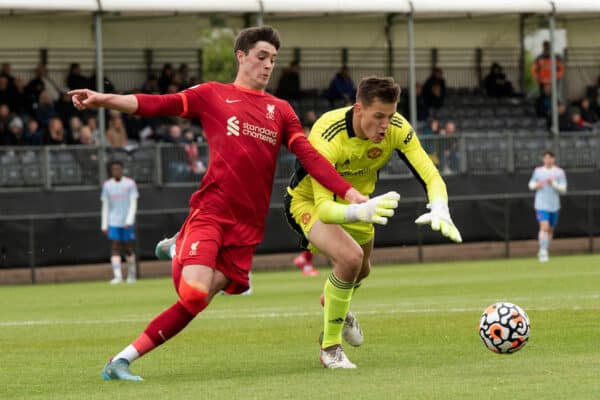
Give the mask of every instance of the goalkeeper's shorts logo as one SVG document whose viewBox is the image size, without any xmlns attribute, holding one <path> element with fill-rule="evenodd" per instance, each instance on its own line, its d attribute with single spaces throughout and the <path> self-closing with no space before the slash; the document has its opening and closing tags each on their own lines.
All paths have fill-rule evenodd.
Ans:
<svg viewBox="0 0 600 400">
<path fill-rule="evenodd" d="M 307 212 L 302 214 L 301 219 L 302 224 L 306 225 L 310 222 L 311 218 L 311 214 Z"/>
<path fill-rule="evenodd" d="M 367 155 L 369 159 L 375 159 L 379 157 L 380 157 L 383 152 L 383 150 L 379 148 L 375 147 L 372 148 L 371 148 L 367 151 Z"/>
</svg>

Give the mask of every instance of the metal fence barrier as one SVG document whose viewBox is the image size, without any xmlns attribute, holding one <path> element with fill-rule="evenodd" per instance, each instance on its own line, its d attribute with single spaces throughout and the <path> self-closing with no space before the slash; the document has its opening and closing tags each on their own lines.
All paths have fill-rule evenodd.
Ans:
<svg viewBox="0 0 600 400">
<path fill-rule="evenodd" d="M 202 165 L 208 165 L 208 149 L 206 145 L 177 145 L 160 143 L 140 147 L 129 151 L 88 146 L 0 147 L 0 190 L 21 190 L 33 188 L 55 189 L 78 187 L 97 187 L 101 185 L 101 160 L 121 160 L 124 165 L 124 173 L 141 185 L 175 186 L 182 185 L 197 186 L 202 176 Z M 600 132 L 578 132 L 564 133 L 558 138 L 550 138 L 546 133 L 508 132 L 502 133 L 459 134 L 450 136 L 437 136 L 421 135 L 420 139 L 423 147 L 437 165 L 442 175 L 463 174 L 497 174 L 529 171 L 540 164 L 543 149 L 554 149 L 558 156 L 558 164 L 565 169 L 572 171 L 586 171 L 600 169 Z M 284 149 L 280 153 L 275 178 L 280 181 L 288 180 L 295 168 L 295 157 Z M 393 156 L 380 175 L 382 179 L 403 177 L 411 175 L 409 168 L 397 157 Z M 102 150 L 107 152 L 102 159 Z"/>
</svg>

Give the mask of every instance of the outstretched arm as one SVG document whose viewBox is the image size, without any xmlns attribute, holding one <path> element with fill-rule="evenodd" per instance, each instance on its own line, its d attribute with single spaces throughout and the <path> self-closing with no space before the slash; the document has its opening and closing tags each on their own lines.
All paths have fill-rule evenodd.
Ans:
<svg viewBox="0 0 600 400">
<path fill-rule="evenodd" d="M 88 89 L 79 89 L 68 92 L 68 93 L 72 98 L 72 102 L 76 109 L 80 110 L 99 108 L 103 107 L 112 109 L 127 113 L 134 113 L 138 108 L 138 101 L 135 95 L 123 95 L 103 93 L 96 92 Z"/>
</svg>

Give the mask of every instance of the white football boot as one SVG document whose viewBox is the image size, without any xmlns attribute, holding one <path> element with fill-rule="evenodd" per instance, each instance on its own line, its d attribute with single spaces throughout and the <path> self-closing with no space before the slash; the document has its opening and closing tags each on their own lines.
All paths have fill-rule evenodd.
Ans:
<svg viewBox="0 0 600 400">
<path fill-rule="evenodd" d="M 320 349 L 320 361 L 324 368 L 335 369 L 355 369 L 358 367 L 349 360 L 345 354 L 341 345 L 336 345 L 326 349 Z"/>
<path fill-rule="evenodd" d="M 547 250 L 540 250 L 538 253 L 538 261 L 544 263 L 549 261 L 549 257 L 548 252 Z"/>
</svg>

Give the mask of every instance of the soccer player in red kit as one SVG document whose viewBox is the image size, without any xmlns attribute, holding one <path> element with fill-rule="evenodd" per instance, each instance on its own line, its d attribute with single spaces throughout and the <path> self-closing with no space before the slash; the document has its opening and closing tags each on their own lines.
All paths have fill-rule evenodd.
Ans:
<svg viewBox="0 0 600 400">
<path fill-rule="evenodd" d="M 272 72 L 280 43 L 278 34 L 273 28 L 265 26 L 243 29 L 236 38 L 234 50 L 238 65 L 237 77 L 232 84 L 208 82 L 175 94 L 159 95 L 119 95 L 98 93 L 87 89 L 70 91 L 76 109 L 106 107 L 147 117 L 171 115 L 200 120 L 205 131 L 210 153 L 210 162 L 200 187 L 190 198 L 190 212 L 179 233 L 176 244 L 176 256 L 172 262 L 172 276 L 179 299 L 176 303 L 152 320 L 142 334 L 122 351 L 109 360 L 102 372 L 104 379 L 143 380 L 129 371 L 130 363 L 176 335 L 199 313 L 207 307 L 214 295 L 222 290 L 231 294 L 243 293 L 249 286 L 248 277 L 255 249 L 263 237 L 266 217 L 268 212 L 277 157 L 281 144 L 285 146 L 297 156 L 309 174 L 338 196 L 362 206 L 367 199 L 341 178 L 332 165 L 311 146 L 304 135 L 302 127 L 291 106 L 285 101 L 264 92 Z M 373 210 L 365 210 L 365 215 L 372 215 Z"/>
</svg>

